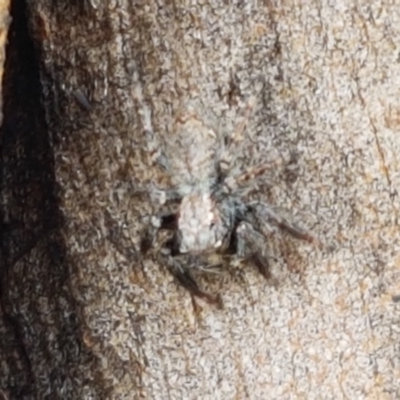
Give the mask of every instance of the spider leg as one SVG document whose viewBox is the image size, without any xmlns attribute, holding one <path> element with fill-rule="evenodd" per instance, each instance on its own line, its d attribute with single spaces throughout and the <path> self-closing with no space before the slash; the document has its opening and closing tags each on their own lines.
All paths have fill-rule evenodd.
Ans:
<svg viewBox="0 0 400 400">
<path fill-rule="evenodd" d="M 161 213 L 150 217 L 146 217 L 145 222 L 145 227 L 143 230 L 141 239 L 140 244 L 140 250 L 142 254 L 146 254 L 153 246 L 160 230 L 172 230 L 176 229 L 177 223 L 176 214 L 171 212 L 172 213 Z"/>
<path fill-rule="evenodd" d="M 243 134 L 246 128 L 247 124 L 254 109 L 256 103 L 256 99 L 253 95 L 249 99 L 247 104 L 243 112 L 243 115 L 240 122 L 239 123 L 236 127 L 233 133 L 231 140 L 232 143 L 238 142 L 242 140 L 243 138 Z"/>
<path fill-rule="evenodd" d="M 231 192 L 236 190 L 241 187 L 243 187 L 246 183 L 250 181 L 255 180 L 264 174 L 266 170 L 271 170 L 283 164 L 283 159 L 278 159 L 273 161 L 260 164 L 247 169 L 243 172 L 238 175 L 233 174 L 229 176 L 225 179 L 224 184 Z"/>
<path fill-rule="evenodd" d="M 237 153 L 233 148 L 243 141 L 244 137 L 244 133 L 246 129 L 247 124 L 254 109 L 256 102 L 256 98 L 253 96 L 251 96 L 248 101 L 248 102 L 243 111 L 239 122 L 236 126 L 232 134 L 228 137 L 224 137 L 221 147 L 223 149 L 219 158 L 221 170 L 225 172 L 231 169 L 233 162 L 232 155 Z"/>
<path fill-rule="evenodd" d="M 281 215 L 268 204 L 260 202 L 253 202 L 249 204 L 249 212 L 246 216 L 253 225 L 256 226 L 259 231 L 265 235 L 270 232 L 267 226 L 276 226 L 285 231 L 295 238 L 311 243 L 316 243 L 321 245 L 320 241 L 307 231 L 301 228 Z"/>
<path fill-rule="evenodd" d="M 205 292 L 200 288 L 195 279 L 187 268 L 184 267 L 178 259 L 172 256 L 167 256 L 167 261 L 166 265 L 168 269 L 172 276 L 176 279 L 178 283 L 194 296 L 206 300 L 208 303 L 216 305 L 221 306 L 221 300 L 219 295 L 212 295 Z"/>
<path fill-rule="evenodd" d="M 257 96 L 253 95 L 249 97 L 246 105 L 242 111 L 242 116 L 240 121 L 235 128 L 232 136 L 230 142 L 233 143 L 243 140 L 243 134 L 247 126 L 247 124 L 253 112 L 257 102 Z M 261 75 L 256 79 L 264 88 L 265 84 L 265 77 Z"/>
<path fill-rule="evenodd" d="M 272 257 L 267 255 L 266 248 L 266 241 L 265 237 L 254 229 L 249 223 L 243 221 L 237 226 L 235 234 L 237 255 L 242 258 L 249 261 L 256 266 L 260 273 L 267 279 L 271 278 L 270 266 L 269 261 Z"/>
</svg>

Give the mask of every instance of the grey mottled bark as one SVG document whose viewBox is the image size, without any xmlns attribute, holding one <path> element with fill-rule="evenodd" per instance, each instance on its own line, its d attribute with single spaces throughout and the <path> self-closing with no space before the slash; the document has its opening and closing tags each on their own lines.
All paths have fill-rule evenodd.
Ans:
<svg viewBox="0 0 400 400">
<path fill-rule="evenodd" d="M 399 226 L 398 163 L 400 140 L 398 135 L 400 7 L 385 1 L 369 4 L 344 2 L 265 2 L 232 3 L 210 2 L 82 2 L 41 1 L 29 2 L 29 19 L 41 62 L 41 80 L 44 90 L 44 113 L 28 124 L 36 129 L 33 139 L 27 125 L 17 144 L 11 143 L 4 162 L 6 167 L 2 198 L 10 235 L 3 240 L 2 305 L 19 344 L 20 366 L 10 354 L 2 367 L 1 382 L 15 398 L 19 381 L 31 389 L 26 398 L 144 398 L 159 399 L 394 398 L 400 397 L 398 304 L 392 301 L 400 292 L 397 255 Z M 222 294 L 224 310 L 193 300 L 156 261 L 158 243 L 143 260 L 139 253 L 141 234 L 148 217 L 160 209 L 140 191 L 153 183 L 168 188 L 170 178 L 152 161 L 160 139 L 172 141 L 174 116 L 195 96 L 206 106 L 198 115 L 215 120 L 222 131 L 231 133 L 249 97 L 255 96 L 257 104 L 248 124 L 243 163 L 274 160 L 277 155 L 290 156 L 290 164 L 270 173 L 272 185 L 264 184 L 261 194 L 267 201 L 286 209 L 327 244 L 323 250 L 276 235 L 268 242 L 273 258 L 273 285 L 253 268 L 228 265 L 218 274 L 199 273 L 199 282 L 207 291 Z M 12 162 L 21 160 L 21 181 Z M 13 369 L 23 376 L 16 383 L 11 376 Z M 40 173 L 31 166 L 41 161 Z"/>
</svg>

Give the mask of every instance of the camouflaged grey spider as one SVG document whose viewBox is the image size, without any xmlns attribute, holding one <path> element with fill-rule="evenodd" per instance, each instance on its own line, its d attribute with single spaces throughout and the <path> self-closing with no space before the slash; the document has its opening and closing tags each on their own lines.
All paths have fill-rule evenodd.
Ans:
<svg viewBox="0 0 400 400">
<path fill-rule="evenodd" d="M 198 267 L 202 257 L 209 254 L 234 255 L 248 259 L 254 263 L 265 277 L 269 276 L 268 269 L 268 255 L 265 250 L 265 244 L 273 226 L 281 229 L 298 239 L 314 243 L 314 237 L 282 216 L 268 204 L 260 201 L 245 201 L 245 195 L 255 187 L 244 187 L 246 183 L 251 183 L 267 169 L 269 165 L 262 165 L 244 172 L 240 171 L 240 165 L 232 166 L 232 147 L 241 141 L 248 117 L 255 105 L 252 99 L 246 109 L 243 119 L 230 137 L 221 139 L 215 130 L 208 127 L 198 115 L 198 107 L 186 107 L 186 111 L 178 115 L 168 137 L 168 142 L 163 145 L 162 163 L 170 177 L 173 189 L 166 191 L 156 191 L 162 203 L 174 203 L 177 209 L 152 219 L 155 230 L 166 229 L 173 231 L 172 238 L 168 240 L 162 253 L 164 263 L 181 284 L 195 296 L 203 298 L 212 303 L 218 302 L 219 297 L 204 292 L 198 285 L 190 271 Z"/>
</svg>

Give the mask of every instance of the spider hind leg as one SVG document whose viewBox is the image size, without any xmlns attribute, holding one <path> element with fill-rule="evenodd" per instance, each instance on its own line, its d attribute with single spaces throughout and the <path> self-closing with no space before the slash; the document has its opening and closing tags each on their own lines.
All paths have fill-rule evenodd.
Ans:
<svg viewBox="0 0 400 400">
<path fill-rule="evenodd" d="M 248 223 L 243 221 L 238 224 L 235 232 L 234 239 L 236 246 L 236 254 L 241 258 L 245 259 L 255 266 L 258 270 L 267 280 L 271 279 L 272 275 L 270 271 L 270 264 L 268 260 L 272 258 L 266 254 L 265 248 L 266 248 L 266 238 L 258 232 Z"/>
<path fill-rule="evenodd" d="M 291 235 L 293 237 L 297 239 L 316 244 L 320 246 L 322 245 L 319 239 L 314 236 L 309 232 L 301 228 L 287 219 L 272 207 L 264 203 L 255 203 L 249 207 L 250 212 L 247 216 L 250 222 L 264 235 L 270 233 L 270 227 L 275 226 Z"/>
</svg>

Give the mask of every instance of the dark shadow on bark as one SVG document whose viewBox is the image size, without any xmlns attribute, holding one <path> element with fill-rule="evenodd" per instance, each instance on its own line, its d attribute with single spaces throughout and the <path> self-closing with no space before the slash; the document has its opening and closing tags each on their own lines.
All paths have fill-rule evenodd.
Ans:
<svg viewBox="0 0 400 400">
<path fill-rule="evenodd" d="M 77 398 L 73 382 L 80 375 L 79 368 L 92 361 L 92 357 L 82 344 L 77 315 L 77 306 L 70 292 L 65 246 L 60 231 L 62 220 L 57 193 L 54 166 L 54 155 L 46 125 L 44 108 L 41 102 L 41 90 L 39 65 L 40 55 L 36 50 L 28 29 L 27 7 L 24 0 L 14 0 L 11 10 L 12 21 L 6 52 L 5 74 L 3 78 L 3 124 L 0 131 L 0 358 L 5 361 L 0 367 L 0 392 L 12 399 L 51 398 Z M 46 305 L 46 313 L 43 308 L 43 298 Z M 43 396 L 44 392 L 50 393 L 49 397 Z M 64 393 L 59 395 L 64 385 Z"/>
</svg>

